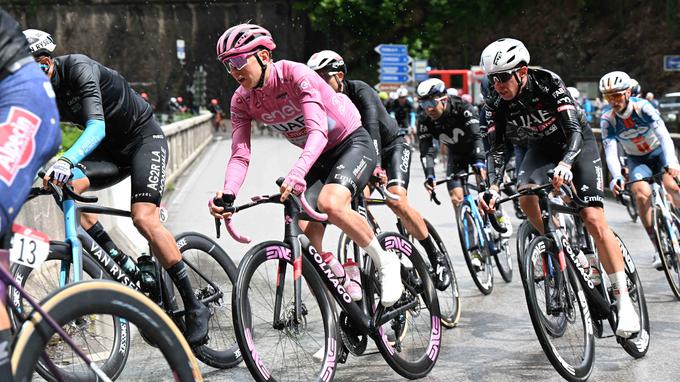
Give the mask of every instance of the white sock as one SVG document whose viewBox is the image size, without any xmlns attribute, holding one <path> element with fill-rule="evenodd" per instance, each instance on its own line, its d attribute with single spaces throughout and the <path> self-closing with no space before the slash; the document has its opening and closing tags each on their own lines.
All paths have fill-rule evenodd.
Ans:
<svg viewBox="0 0 680 382">
<path fill-rule="evenodd" d="M 619 271 L 621 272 L 609 273 L 608 275 L 613 287 L 615 296 L 619 302 L 622 299 L 630 299 L 627 287 L 626 279 L 626 275 L 624 271 Z"/>
<path fill-rule="evenodd" d="M 371 258 L 375 265 L 377 269 L 380 269 L 383 263 L 382 259 L 384 255 L 384 250 L 381 246 L 376 237 L 374 236 L 367 246 L 362 248 Z"/>
</svg>

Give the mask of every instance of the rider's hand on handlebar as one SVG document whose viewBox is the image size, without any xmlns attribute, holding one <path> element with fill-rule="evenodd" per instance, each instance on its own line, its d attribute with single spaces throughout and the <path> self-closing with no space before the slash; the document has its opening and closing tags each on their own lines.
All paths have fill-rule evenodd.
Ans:
<svg viewBox="0 0 680 382">
<path fill-rule="evenodd" d="M 484 212 L 488 214 L 492 214 L 496 212 L 495 207 L 497 202 L 500 198 L 498 191 L 495 186 L 491 186 L 493 187 L 488 190 L 478 194 L 478 202 L 480 207 Z"/>
<path fill-rule="evenodd" d="M 623 190 L 624 179 L 620 176 L 613 178 L 611 182 L 610 183 L 610 188 L 615 197 L 618 197 L 619 193 Z"/>
<path fill-rule="evenodd" d="M 666 168 L 667 173 L 672 176 L 674 177 L 678 177 L 676 176 L 680 175 L 680 164 L 674 163 L 673 164 L 669 164 Z"/>
<path fill-rule="evenodd" d="M 233 214 L 232 212 L 224 212 L 224 207 L 217 206 L 214 202 L 215 199 L 222 199 L 223 195 L 223 192 L 216 192 L 214 199 L 210 198 L 208 205 L 210 214 L 217 219 L 229 220 Z"/>
<path fill-rule="evenodd" d="M 298 174 L 298 172 L 294 169 L 288 174 L 281 185 L 280 190 L 281 196 L 280 200 L 283 202 L 287 199 L 291 192 L 296 195 L 300 195 L 305 190 L 306 186 L 306 182 L 303 175 Z"/>
<path fill-rule="evenodd" d="M 60 187 L 64 186 L 72 176 L 71 169 L 73 167 L 70 161 L 62 157 L 55 162 L 47 171 L 43 179 L 43 188 L 47 189 L 48 185 L 50 181 L 54 184 Z"/>
<path fill-rule="evenodd" d="M 435 178 L 431 176 L 428 176 L 426 181 L 424 182 L 424 186 L 428 192 L 430 195 L 434 189 L 435 185 Z"/>
<path fill-rule="evenodd" d="M 571 170 L 571 166 L 564 163 L 564 162 L 560 162 L 554 169 L 554 174 L 552 180 L 553 187 L 558 191 L 563 183 L 570 183 L 573 177 Z"/>
<path fill-rule="evenodd" d="M 380 166 L 376 166 L 373 172 L 372 176 L 377 179 L 378 179 L 379 184 L 386 184 L 388 179 L 387 180 L 387 175 L 385 170 L 381 167 Z"/>
</svg>

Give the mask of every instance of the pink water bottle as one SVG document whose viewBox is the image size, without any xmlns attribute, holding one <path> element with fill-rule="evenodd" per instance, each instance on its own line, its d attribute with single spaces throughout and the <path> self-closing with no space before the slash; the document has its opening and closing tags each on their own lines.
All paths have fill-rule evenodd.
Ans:
<svg viewBox="0 0 680 382">
<path fill-rule="evenodd" d="M 336 277 L 341 278 L 345 278 L 345 273 L 344 269 L 342 265 L 335 257 L 331 252 L 321 252 L 321 256 L 326 264 L 328 264 L 331 270 Z"/>
<path fill-rule="evenodd" d="M 345 288 L 353 301 L 358 301 L 362 299 L 361 276 L 360 271 L 357 264 L 352 259 L 348 259 L 343 266 L 346 275 Z"/>
</svg>

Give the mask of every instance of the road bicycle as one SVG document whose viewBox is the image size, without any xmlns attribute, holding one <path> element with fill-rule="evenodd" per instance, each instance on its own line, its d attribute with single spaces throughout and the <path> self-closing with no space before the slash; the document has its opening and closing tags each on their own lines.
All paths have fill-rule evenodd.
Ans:
<svg viewBox="0 0 680 382">
<path fill-rule="evenodd" d="M 652 223 L 655 235 L 657 249 L 661 259 L 662 266 L 671 289 L 676 298 L 680 299 L 680 245 L 678 241 L 680 240 L 680 220 L 669 200 L 669 196 L 663 185 L 663 179 L 664 171 L 652 176 L 628 182 L 624 186 L 629 186 L 634 183 L 642 181 L 650 184 L 651 188 L 650 205 L 652 209 Z"/>
<path fill-rule="evenodd" d="M 435 182 L 435 186 L 446 183 L 451 180 L 458 179 L 464 192 L 464 199 L 462 203 L 457 209 L 456 218 L 461 248 L 468 268 L 475 284 L 484 295 L 492 293 L 494 276 L 492 258 L 494 259 L 501 277 L 507 282 L 511 282 L 513 270 L 511 254 L 509 248 L 509 240 L 491 229 L 488 220 L 496 220 L 496 218 L 491 219 L 484 214 L 480 213 L 476 199 L 470 193 L 470 186 L 467 178 L 475 173 L 464 171 L 451 175 L 444 179 Z M 441 204 L 433 190 L 430 197 L 437 205 Z M 482 264 L 478 267 L 473 265 L 473 259 L 477 259 Z"/>
<path fill-rule="evenodd" d="M 66 242 L 54 242 L 46 262 L 38 269 L 19 264 L 12 265 L 11 271 L 17 281 L 37 296 L 43 296 L 70 283 L 83 280 L 85 274 L 92 279 L 105 278 L 114 280 L 134 290 L 143 292 L 163 309 L 184 333 L 184 310 L 173 282 L 167 273 L 152 256 L 141 256 L 135 267 L 145 272 L 131 272 L 112 259 L 80 225 L 80 216 L 82 212 L 130 217 L 130 212 L 96 205 L 75 203 L 95 203 L 97 198 L 78 195 L 68 186 L 62 189 L 50 184 L 48 189 L 32 188 L 29 198 L 51 194 L 64 212 Z M 229 368 L 239 364 L 241 357 L 231 326 L 231 313 L 228 301 L 236 274 L 236 267 L 226 253 L 213 241 L 204 235 L 189 232 L 176 236 L 176 242 L 184 260 L 197 298 L 210 308 L 209 334 L 210 338 L 207 344 L 193 348 L 196 357 L 208 365 L 218 368 Z M 129 327 L 123 319 L 115 317 L 92 316 L 79 326 L 79 336 L 87 345 L 88 350 L 104 361 L 102 369 L 112 378 L 117 378 L 124 368 L 131 346 Z M 70 381 L 90 380 L 87 373 L 81 373 L 82 367 L 73 353 L 56 353 L 52 355 L 61 357 L 58 365 Z M 26 302 L 10 287 L 11 304 L 18 312 L 24 311 Z M 41 361 L 38 367 L 39 374 L 50 381 L 54 378 Z M 142 330 L 141 335 L 151 346 L 156 345 Z M 12 315 L 13 324 L 18 324 L 16 316 Z"/>
<path fill-rule="evenodd" d="M 79 327 L 96 316 L 109 315 L 116 317 L 127 326 L 133 324 L 153 341 L 160 350 L 168 366 L 164 375 L 158 375 L 159 379 L 172 379 L 176 381 L 202 381 L 199 368 L 190 348 L 179 329 L 161 309 L 143 295 L 118 283 L 102 280 L 82 281 L 50 293 L 39 305 L 7 269 L 10 251 L 0 249 L 0 286 L 3 301 L 7 297 L 4 290 L 11 286 L 13 293 L 21 297 L 32 310 L 14 311 L 15 317 L 20 318 L 16 326 L 16 334 L 9 354 L 10 362 L 1 366 L 11 368 L 12 379 L 16 382 L 31 381 L 40 358 L 55 381 L 70 381 L 69 375 L 60 371 L 59 367 L 53 363 L 50 348 L 70 348 L 84 365 L 81 374 L 91 380 L 111 381 L 101 362 L 95 362 L 78 343 Z M 15 225 L 12 253 L 12 261 L 21 263 L 29 267 L 38 267 L 48 255 L 47 250 L 57 244 L 46 242 L 46 236 L 28 228 Z"/>
<path fill-rule="evenodd" d="M 452 328 L 457 325 L 461 314 L 461 298 L 458 287 L 457 279 L 452 262 L 441 237 L 432 224 L 424 218 L 428 232 L 439 250 L 445 257 L 451 277 L 451 283 L 443 290 L 436 288 L 439 304 L 442 323 L 446 328 Z M 379 205 L 386 206 L 387 199 L 398 200 L 399 196 L 390 193 L 383 184 L 375 188 L 380 197 L 367 197 L 359 193 L 352 201 L 352 208 L 366 219 L 376 235 L 383 232 L 377 220 L 370 211 L 369 207 Z M 350 258 L 356 262 L 361 270 L 367 265 L 366 254 L 362 254 L 360 247 L 349 238 L 343 231 L 339 236 L 337 253 L 339 261 L 344 264 Z M 397 229 L 400 234 L 406 236 L 412 244 L 418 243 L 405 229 L 400 219 L 397 217 Z M 422 258 L 426 264 L 433 281 L 437 277 L 435 268 L 430 263 L 428 255 Z M 362 338 L 363 347 L 353 347 L 351 353 L 358 355 L 362 353 L 361 348 L 365 349 L 366 337 Z M 419 250 L 424 250 L 420 245 Z"/>
<path fill-rule="evenodd" d="M 603 321 L 608 321 L 612 331 L 616 332 L 617 312 L 613 289 L 599 261 L 592 237 L 588 234 L 578 213 L 588 205 L 566 186 L 561 189 L 571 201 L 568 205 L 549 198 L 549 192 L 553 187 L 551 182 L 543 185 L 520 190 L 516 195 L 499 200 L 498 204 L 523 196 L 536 195 L 539 199 L 545 234 L 534 237 L 524 251 L 520 267 L 527 305 L 534 329 L 544 352 L 553 366 L 563 378 L 572 381 L 586 381 L 594 368 L 594 337 L 603 337 Z M 614 232 L 623 256 L 629 294 L 640 320 L 640 332 L 628 338 L 616 337 L 617 341 L 629 355 L 635 358 L 643 358 L 649 347 L 649 322 L 646 303 L 641 283 L 631 255 L 620 238 Z M 555 214 L 568 214 L 573 216 L 582 247 L 573 247 L 570 239 L 562 228 L 556 224 Z M 590 278 L 590 273 L 579 260 L 580 251 L 595 257 L 595 264 L 589 264 L 600 272 L 601 280 L 597 282 Z M 493 227 L 501 232 L 505 229 L 491 219 Z"/>
<path fill-rule="evenodd" d="M 401 273 L 404 291 L 400 299 L 390 308 L 380 305 L 380 286 L 377 281 L 377 271 L 367 258 L 369 274 L 362 272 L 363 302 L 354 302 L 343 286 L 342 280 L 335 275 L 298 226 L 300 220 L 324 221 L 327 217 L 312 210 L 303 197 L 291 195 L 282 203 L 280 194 L 253 197 L 250 202 L 239 206 L 232 206 L 233 199 L 215 200 L 215 204 L 225 206 L 225 211 L 234 213 L 265 204 L 283 204 L 285 228 L 283 241 L 266 241 L 255 246 L 246 253 L 239 266 L 239 273 L 232 298 L 234 325 L 238 342 L 242 349 L 244 360 L 255 380 L 268 381 L 332 380 L 338 365 L 346 356 L 339 335 L 338 325 L 347 333 L 370 336 L 389 366 L 403 377 L 414 379 L 426 376 L 437 361 L 441 344 L 441 323 L 437 296 L 426 265 L 415 247 L 403 236 L 397 233 L 382 233 L 377 237 L 383 248 L 409 259 L 410 268 L 402 264 Z M 234 239 L 241 242 L 249 242 L 248 238 L 237 234 L 230 219 L 226 228 Z M 332 295 L 344 318 L 337 319 L 335 305 L 328 298 Z M 314 353 L 321 347 L 324 353 L 318 360 Z M 408 326 L 409 330 L 405 337 L 400 334 Z M 388 335 L 396 339 L 392 344 L 388 339 Z"/>
</svg>

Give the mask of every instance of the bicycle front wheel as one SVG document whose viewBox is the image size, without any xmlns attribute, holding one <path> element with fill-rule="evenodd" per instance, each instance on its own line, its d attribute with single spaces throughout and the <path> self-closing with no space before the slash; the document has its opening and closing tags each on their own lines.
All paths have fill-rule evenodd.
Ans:
<svg viewBox="0 0 680 382">
<path fill-rule="evenodd" d="M 157 372 L 150 376 L 147 370 L 144 375 L 152 380 L 169 380 L 173 378 L 179 381 L 202 381 L 200 370 L 188 344 L 179 330 L 168 316 L 150 300 L 141 294 L 116 282 L 100 280 L 96 281 L 85 281 L 70 285 L 49 295 L 41 305 L 45 312 L 59 324 L 63 326 L 88 316 L 105 314 L 124 318 L 126 323 L 132 323 L 157 344 L 168 366 L 163 374 Z M 30 381 L 40 354 L 58 335 L 40 314 L 33 312 L 30 319 L 23 324 L 15 340 L 12 358 L 12 368 L 16 381 Z M 89 368 L 89 381 L 98 380 Z"/>
<path fill-rule="evenodd" d="M 412 379 L 425 377 L 434 366 L 438 358 L 441 347 L 442 328 L 438 301 L 434 286 L 427 266 L 415 247 L 402 235 L 390 232 L 385 232 L 377 236 L 381 246 L 399 256 L 402 260 L 401 274 L 404 291 L 400 299 L 392 307 L 384 308 L 379 305 L 380 292 L 376 270 L 372 265 L 369 280 L 366 284 L 366 295 L 370 300 L 374 309 L 378 309 L 377 320 L 405 306 L 411 306 L 378 327 L 378 333 L 372 334 L 376 344 L 383 357 L 393 370 L 405 378 Z"/>
<path fill-rule="evenodd" d="M 69 322 L 65 322 L 63 328 L 74 339 L 78 345 L 110 378 L 115 379 L 120 375 L 128 358 L 131 341 L 129 326 L 123 318 L 102 314 L 89 314 Z M 62 262 L 71 262 L 70 246 L 62 242 L 51 242 L 48 258 L 39 268 L 31 268 L 16 264 L 13 264 L 10 270 L 13 276 L 34 300 L 39 301 L 60 288 L 59 276 L 59 268 Z M 46 354 L 58 369 L 63 378 L 70 381 L 91 381 L 94 377 L 91 371 L 78 356 L 60 337 L 56 336 L 45 348 Z M 31 311 L 31 307 L 14 288 L 9 288 L 9 296 L 11 296 L 11 318 L 16 329 L 20 326 L 22 320 L 19 316 Z M 87 280 L 108 277 L 108 272 L 84 252 L 82 257 L 84 278 Z M 56 380 L 47 367 L 41 359 L 36 370 L 42 377 L 49 381 Z"/>
<path fill-rule="evenodd" d="M 456 327 L 460 319 L 462 309 L 460 292 L 458 288 L 457 277 L 454 269 L 453 264 L 442 239 L 432 224 L 425 219 L 425 223 L 429 233 L 436 244 L 439 250 L 444 256 L 451 275 L 451 283 L 444 291 L 435 288 L 439 303 L 442 324 L 448 328 Z M 428 258 L 422 258 L 423 261 L 427 262 Z"/>
<path fill-rule="evenodd" d="M 534 228 L 529 220 L 523 220 L 519 227 L 517 231 L 516 241 L 517 261 L 521 277 L 524 283 L 525 278 L 523 273 L 524 269 L 523 264 L 524 264 L 523 257 L 527 248 L 529 244 L 538 234 L 537 230 Z"/>
<path fill-rule="evenodd" d="M 270 241 L 257 245 L 247 252 L 240 264 L 238 277 L 232 299 L 234 325 L 239 346 L 243 351 L 243 358 L 254 379 L 258 381 L 329 381 L 333 378 L 341 344 L 333 308 L 328 299 L 325 285 L 312 267 L 316 266 L 303 255 L 301 263 L 301 274 L 294 271 L 291 247 L 282 242 Z M 300 318 L 296 317 L 295 307 L 294 280 L 300 280 L 301 275 Z M 322 262 L 320 255 L 315 251 L 314 255 Z"/>
<path fill-rule="evenodd" d="M 671 226 L 668 225 L 661 208 L 657 207 L 653 210 L 654 224 L 654 229 L 658 248 L 665 275 L 671 289 L 676 298 L 680 300 L 680 254 L 675 252 L 671 239 L 671 230 L 676 229 L 675 234 L 680 233 L 680 222 L 674 214 L 671 214 Z"/>
<path fill-rule="evenodd" d="M 457 219 L 457 224 L 462 251 L 469 271 L 475 284 L 484 295 L 490 294 L 493 289 L 493 266 L 492 261 L 487 244 L 480 241 L 480 236 L 485 234 L 478 231 L 476 222 L 469 204 L 465 203 L 460 207 Z"/>
<path fill-rule="evenodd" d="M 224 369 L 234 367 L 242 360 L 232 325 L 233 321 L 230 299 L 237 275 L 237 269 L 230 257 L 220 246 L 211 239 L 199 233 L 190 232 L 181 234 L 176 237 L 177 245 L 187 266 L 187 272 L 196 296 L 198 300 L 203 302 L 210 309 L 209 330 L 209 340 L 207 344 L 194 349 L 197 358 L 209 366 Z M 180 295 L 175 286 L 174 295 Z"/>
<path fill-rule="evenodd" d="M 544 352 L 555 369 L 562 377 L 570 381 L 586 381 L 592 372 L 594 361 L 594 339 L 593 326 L 587 301 L 572 264 L 567 261 L 567 269 L 560 271 L 558 258 L 552 252 L 553 242 L 542 235 L 532 240 L 523 257 L 523 264 L 526 280 L 524 284 L 527 304 L 534 330 Z"/>
</svg>

